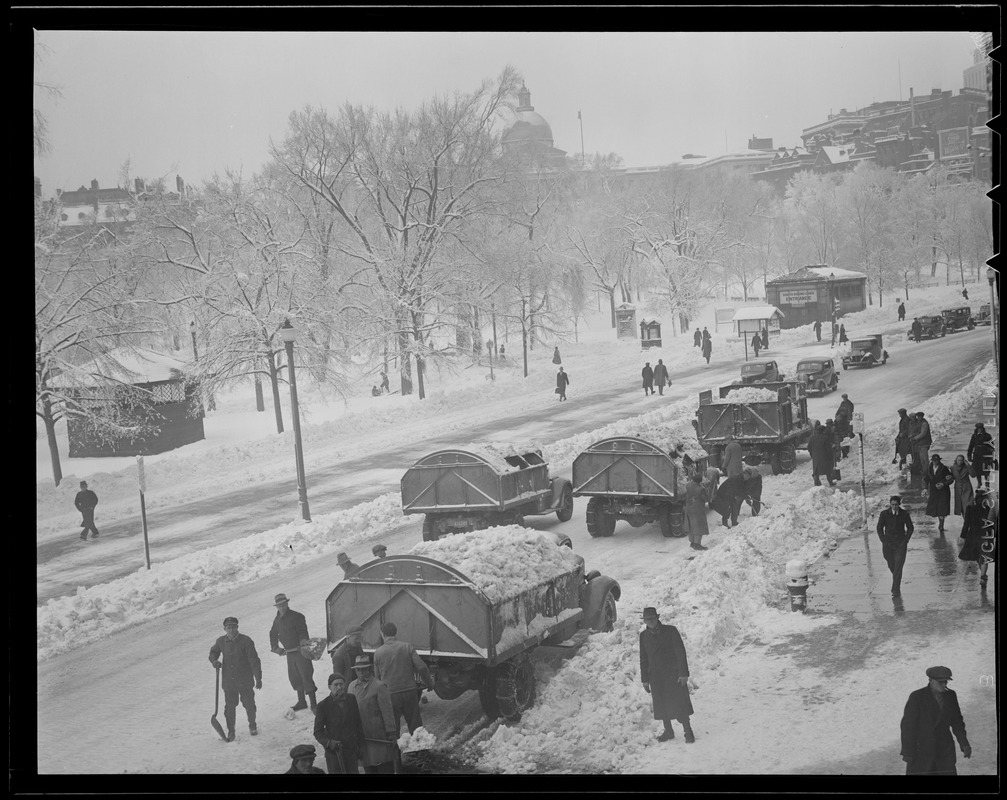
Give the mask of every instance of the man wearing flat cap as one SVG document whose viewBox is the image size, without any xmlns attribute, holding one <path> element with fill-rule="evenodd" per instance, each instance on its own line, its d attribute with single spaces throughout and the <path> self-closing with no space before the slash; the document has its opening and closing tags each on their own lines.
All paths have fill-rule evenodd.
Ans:
<svg viewBox="0 0 1007 800">
<path fill-rule="evenodd" d="M 948 683 L 952 678 L 952 671 L 944 666 L 936 666 L 925 670 L 929 681 L 928 685 L 911 693 L 908 699 L 901 722 L 902 757 L 907 766 L 906 775 L 957 775 L 953 733 L 965 758 L 970 758 L 972 750 L 967 738 L 964 722 L 955 691 L 948 689 Z"/>
<path fill-rule="evenodd" d="M 930 458 L 930 464 L 925 467 L 924 478 L 924 485 L 927 491 L 927 501 L 926 514 L 931 517 L 937 517 L 939 521 L 939 533 L 945 533 L 944 520 L 950 514 L 951 506 L 951 487 L 954 482 L 954 477 L 948 467 L 942 463 L 940 455 L 935 453 Z"/>
<path fill-rule="evenodd" d="M 674 626 L 662 624 L 655 607 L 645 607 L 642 618 L 647 628 L 640 635 L 640 673 L 644 689 L 652 695 L 654 719 L 661 719 L 665 730 L 657 737 L 658 741 L 666 741 L 675 738 L 671 720 L 676 718 L 683 726 L 686 743 L 694 743 L 695 737 L 690 721 L 690 716 L 693 712 L 688 687 L 689 672 L 685 648 L 679 632 Z"/>
<path fill-rule="evenodd" d="M 289 753 L 292 762 L 290 768 L 283 774 L 326 774 L 324 770 L 314 766 L 313 763 L 316 757 L 316 750 L 314 746 L 304 744 L 293 747 Z"/>
<path fill-rule="evenodd" d="M 226 634 L 218 638 L 209 650 L 209 660 L 215 669 L 222 670 L 222 683 L 225 700 L 224 714 L 227 727 L 227 742 L 235 741 L 236 709 L 239 699 L 246 712 L 250 735 L 257 735 L 254 689 L 262 689 L 261 663 L 252 640 L 246 635 L 238 632 L 238 619 L 231 616 L 224 619 L 223 626 Z M 219 659 L 223 655 L 223 664 Z"/>
<path fill-rule="evenodd" d="M 310 707 L 313 713 L 316 708 L 316 687 L 313 681 L 313 662 L 301 652 L 301 646 L 309 643 L 310 639 L 304 615 L 289 608 L 289 601 L 285 594 L 281 593 L 274 597 L 274 605 L 278 609 L 269 634 L 271 651 L 287 658 L 288 678 L 292 687 L 297 693 L 297 702 L 292 708 L 295 712 L 309 707 L 305 699 L 305 693 L 310 699 Z"/>
<path fill-rule="evenodd" d="M 355 678 L 353 667 L 357 658 L 364 655 L 362 644 L 363 627 L 353 626 L 346 631 L 344 638 L 331 652 L 333 673 L 342 675 L 348 686 Z"/>
<path fill-rule="evenodd" d="M 337 563 L 342 569 L 344 573 L 344 577 L 348 577 L 359 569 L 359 566 L 350 560 L 349 556 L 344 552 L 337 553 Z"/>
<path fill-rule="evenodd" d="M 347 694 L 347 684 L 342 675 L 333 672 L 328 679 L 329 695 L 319 701 L 315 717 L 313 735 L 324 750 L 327 774 L 359 774 L 358 765 L 359 752 L 364 743 L 364 734 L 356 698 Z"/>
<path fill-rule="evenodd" d="M 907 456 L 911 454 L 910 433 L 910 420 L 906 408 L 900 408 L 897 413 L 899 414 L 899 427 L 896 439 L 896 453 L 892 463 L 898 462 L 900 469 L 905 467 Z"/>
<path fill-rule="evenodd" d="M 386 557 L 387 553 L 387 547 L 382 544 L 376 544 L 372 549 L 372 553 L 374 557 L 380 559 Z"/>
<path fill-rule="evenodd" d="M 349 686 L 349 691 L 356 699 L 365 739 L 360 758 L 366 774 L 394 774 L 397 754 L 395 723 L 391 696 L 386 685 L 375 677 L 370 659 L 365 655 L 357 658 L 354 667 L 357 677 Z"/>
<path fill-rule="evenodd" d="M 906 559 L 908 542 L 914 530 L 913 524 L 907 511 L 901 508 L 901 496 L 890 496 L 889 507 L 878 515 L 877 533 L 882 544 L 883 555 L 893 576 L 891 594 L 899 597 L 903 567 Z"/>
</svg>

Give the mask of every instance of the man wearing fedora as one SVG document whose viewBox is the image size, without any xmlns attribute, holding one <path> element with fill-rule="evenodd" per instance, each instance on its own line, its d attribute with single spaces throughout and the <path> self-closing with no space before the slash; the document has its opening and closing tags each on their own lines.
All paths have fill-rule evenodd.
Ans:
<svg viewBox="0 0 1007 800">
<path fill-rule="evenodd" d="M 671 720 L 676 719 L 683 725 L 686 743 L 695 743 L 695 737 L 690 721 L 690 716 L 693 712 L 688 687 L 689 672 L 684 644 L 677 628 L 661 623 L 655 607 L 645 607 L 642 618 L 647 627 L 640 635 L 640 670 L 643 687 L 652 697 L 654 718 L 662 720 L 665 730 L 657 737 L 658 741 L 666 741 L 675 738 Z"/>
<path fill-rule="evenodd" d="M 882 544 L 883 555 L 893 576 L 892 585 L 892 596 L 899 596 L 903 569 L 907 554 L 908 542 L 914 530 L 913 524 L 907 511 L 901 508 L 901 496 L 890 496 L 889 507 L 878 514 L 877 533 Z"/>
<path fill-rule="evenodd" d="M 319 701 L 315 717 L 313 733 L 315 739 L 323 747 L 326 761 L 327 774 L 358 774 L 358 755 L 364 742 L 364 734 L 356 698 L 346 693 L 347 684 L 342 675 L 333 672 L 328 679 L 329 695 Z"/>
<path fill-rule="evenodd" d="M 906 775 L 956 775 L 956 758 L 952 731 L 966 760 L 971 757 L 972 750 L 967 738 L 965 726 L 956 693 L 948 688 L 948 681 L 952 679 L 952 671 L 944 666 L 935 666 L 925 670 L 929 681 L 928 685 L 911 693 L 906 704 L 901 724 L 902 757 L 907 766 Z"/>
<path fill-rule="evenodd" d="M 261 663 L 252 640 L 247 635 L 239 633 L 237 617 L 226 617 L 223 623 L 225 635 L 218 638 L 209 650 L 209 659 L 215 669 L 221 670 L 225 702 L 224 714 L 227 727 L 227 742 L 235 741 L 236 709 L 239 699 L 246 712 L 250 735 L 257 735 L 254 689 L 262 689 Z M 223 664 L 219 659 L 223 655 Z"/>
<path fill-rule="evenodd" d="M 359 569 L 359 566 L 352 562 L 345 552 L 341 552 L 337 554 L 337 563 L 342 569 L 344 573 L 344 577 L 348 577 Z"/>
<path fill-rule="evenodd" d="M 419 696 L 417 692 L 417 674 L 428 689 L 432 689 L 434 684 L 428 667 L 419 656 L 415 648 L 411 643 L 397 640 L 397 626 L 391 622 L 385 622 L 380 627 L 382 643 L 374 652 L 374 671 L 376 678 L 386 685 L 391 695 L 395 724 L 396 740 L 399 734 L 401 721 L 404 716 L 410 734 L 422 725 L 419 707 Z"/>
<path fill-rule="evenodd" d="M 951 510 L 951 487 L 954 482 L 954 478 L 949 468 L 942 463 L 940 454 L 934 453 L 930 458 L 930 464 L 925 467 L 924 478 L 924 484 L 927 491 L 927 501 L 926 514 L 931 517 L 937 517 L 939 521 L 939 533 L 945 533 L 944 522 Z"/>
<path fill-rule="evenodd" d="M 94 523 L 94 513 L 98 500 L 96 493 L 88 488 L 86 481 L 80 481 L 79 486 L 80 490 L 75 496 L 74 505 L 82 515 L 80 539 L 86 540 L 89 530 L 92 534 L 92 538 L 97 538 L 99 533 Z"/>
<path fill-rule="evenodd" d="M 313 665 L 311 659 L 302 654 L 300 647 L 308 643 L 310 639 L 304 615 L 289 608 L 288 599 L 284 593 L 276 595 L 274 601 L 277 611 L 269 635 L 272 652 L 286 656 L 288 677 L 292 687 L 297 693 L 297 702 L 292 708 L 295 712 L 309 707 L 305 699 L 305 693 L 310 699 L 310 707 L 313 713 L 316 709 L 316 687 L 313 681 Z"/>
<path fill-rule="evenodd" d="M 362 643 L 363 628 L 359 626 L 352 626 L 346 631 L 344 639 L 331 652 L 333 672 L 343 676 L 348 687 L 355 677 L 353 669 L 356 659 L 364 654 Z"/>
<path fill-rule="evenodd" d="M 395 724 L 391 696 L 386 685 L 375 677 L 370 660 L 365 655 L 357 658 L 354 667 L 357 677 L 349 686 L 349 691 L 356 699 L 363 730 L 364 745 L 360 758 L 366 774 L 394 774 L 397 751 Z"/>
<path fill-rule="evenodd" d="M 301 744 L 296 746 L 290 750 L 291 766 L 284 774 L 326 774 L 324 770 L 314 766 L 313 763 L 316 757 L 316 750 L 314 746 L 305 744 Z"/>
</svg>

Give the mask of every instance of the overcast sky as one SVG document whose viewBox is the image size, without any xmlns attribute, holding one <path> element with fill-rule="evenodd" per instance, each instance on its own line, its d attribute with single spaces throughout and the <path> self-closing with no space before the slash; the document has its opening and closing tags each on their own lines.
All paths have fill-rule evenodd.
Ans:
<svg viewBox="0 0 1007 800">
<path fill-rule="evenodd" d="M 771 137 L 775 147 L 800 145 L 800 132 L 845 107 L 850 110 L 875 102 L 928 93 L 934 88 L 960 91 L 963 70 L 972 64 L 973 39 L 968 32 L 802 33 L 371 33 L 63 31 L 44 30 L 36 35 L 46 49 L 34 80 L 57 85 L 63 96 L 55 101 L 36 90 L 34 103 L 47 115 L 53 152 L 34 164 L 47 198 L 56 188 L 75 189 L 95 177 L 103 187 L 116 185 L 123 161 L 130 158 L 132 176 L 167 176 L 172 187 L 176 172 L 192 185 L 230 166 L 249 176 L 265 164 L 269 139 L 281 140 L 289 112 L 309 104 L 334 111 L 346 101 L 383 108 L 411 107 L 441 92 L 470 91 L 511 63 L 524 77 L 536 111 L 550 123 L 557 147 L 572 153 L 581 151 L 577 112 L 582 110 L 585 151 L 621 154 L 627 167 L 667 164 L 687 153 L 713 155 L 746 147 L 749 136 Z"/>
</svg>

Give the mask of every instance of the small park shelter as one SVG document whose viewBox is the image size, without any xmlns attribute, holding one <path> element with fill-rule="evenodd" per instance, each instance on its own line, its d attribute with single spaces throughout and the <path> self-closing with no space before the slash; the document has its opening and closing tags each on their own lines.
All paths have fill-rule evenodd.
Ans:
<svg viewBox="0 0 1007 800">
<path fill-rule="evenodd" d="M 617 333 L 617 338 L 636 338 L 636 310 L 634 306 L 630 304 L 625 303 L 618 305 L 615 309 Z"/>
<path fill-rule="evenodd" d="M 784 315 L 777 307 L 769 305 L 746 305 L 736 310 L 733 317 L 734 333 L 740 338 L 747 341 L 754 334 L 768 329 L 770 338 L 780 335 L 781 321 Z"/>
<path fill-rule="evenodd" d="M 840 301 L 836 316 L 863 310 L 867 307 L 866 275 L 863 273 L 820 265 L 804 266 L 793 273 L 768 281 L 766 285 L 766 300 L 780 309 L 784 315 L 783 328 L 789 329 L 811 324 L 817 320 L 825 324 L 826 330 L 832 317 L 834 300 Z"/>
<path fill-rule="evenodd" d="M 646 349 L 653 347 L 662 347 L 661 332 L 661 323 L 657 320 L 647 320 L 645 319 L 640 321 L 640 330 L 641 348 Z"/>
</svg>

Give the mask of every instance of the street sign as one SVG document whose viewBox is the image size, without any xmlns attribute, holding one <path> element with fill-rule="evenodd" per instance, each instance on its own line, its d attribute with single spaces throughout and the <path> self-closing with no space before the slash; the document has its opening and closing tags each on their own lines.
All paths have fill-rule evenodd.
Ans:
<svg viewBox="0 0 1007 800">
<path fill-rule="evenodd" d="M 864 433 L 864 414 L 861 412 L 854 412 L 851 419 L 853 433 Z"/>
<path fill-rule="evenodd" d="M 139 486 L 140 492 L 146 492 L 143 456 L 136 456 L 137 461 L 138 477 Z"/>
</svg>

